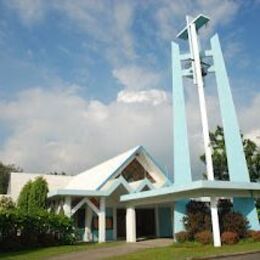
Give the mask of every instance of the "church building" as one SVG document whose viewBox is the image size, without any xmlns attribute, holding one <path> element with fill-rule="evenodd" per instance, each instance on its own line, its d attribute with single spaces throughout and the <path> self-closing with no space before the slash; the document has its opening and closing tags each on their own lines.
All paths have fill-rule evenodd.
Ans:
<svg viewBox="0 0 260 260">
<path fill-rule="evenodd" d="M 127 239 L 129 241 L 134 242 L 134 240 L 150 237 L 172 237 L 173 233 L 173 225 L 172 221 L 173 207 L 173 203 L 171 202 L 149 204 L 136 207 L 135 212 L 131 206 L 120 200 L 121 195 L 139 193 L 145 191 L 155 190 L 159 188 L 172 186 L 171 182 L 149 154 L 142 146 L 138 146 L 75 176 L 58 175 L 23 173 L 12 173 L 10 180 L 8 192 L 11 197 L 16 201 L 22 188 L 27 181 L 35 178 L 41 176 L 48 182 L 49 190 L 48 198 L 49 202 L 49 208 L 58 213 L 62 210 L 68 216 L 72 217 L 79 232 L 79 239 L 86 241 L 96 241 L 103 242 L 107 240 Z M 133 213 L 135 216 L 135 231 L 131 220 Z M 133 235 L 131 232 L 137 232 Z M 126 229 L 130 229 L 127 233 Z"/>
<path fill-rule="evenodd" d="M 260 183 L 251 182 L 244 151 L 227 73 L 218 35 L 216 34 L 210 38 L 210 49 L 200 50 L 199 37 L 198 31 L 210 21 L 206 15 L 200 15 L 195 18 L 187 17 L 187 26 L 176 36 L 181 40 L 187 41 L 189 45 L 189 52 L 181 53 L 179 44 L 172 42 L 172 82 L 173 104 L 173 130 L 174 152 L 173 165 L 174 182 L 168 179 L 163 171 L 148 152 L 140 145 L 90 169 L 74 176 L 41 175 L 47 180 L 49 187 L 48 199 L 50 208 L 57 212 L 64 211 L 65 214 L 73 219 L 80 233 L 80 239 L 87 241 L 95 241 L 104 242 L 108 240 L 124 239 L 128 242 L 134 242 L 145 237 L 173 237 L 177 233 L 184 230 L 183 218 L 186 213 L 186 205 L 192 199 L 203 199 L 209 203 L 214 246 L 221 247 L 221 238 L 218 211 L 218 199 L 227 198 L 233 201 L 233 209 L 247 218 L 250 228 L 254 230 L 260 230 L 260 226 L 255 205 L 255 198 L 260 198 Z M 210 141 L 208 121 L 204 88 L 207 82 L 203 79 L 210 73 L 214 73 L 215 77 L 221 117 L 223 126 L 228 169 L 229 181 L 215 180 L 212 154 L 213 147 Z M 185 96 L 183 78 L 190 80 L 198 91 L 199 102 L 206 167 L 206 180 L 193 180 L 193 170 L 191 166 L 189 142 L 187 127 Z M 23 186 L 28 180 L 36 177 L 40 174 L 18 173 L 11 173 L 8 193 L 15 201 Z"/>
</svg>

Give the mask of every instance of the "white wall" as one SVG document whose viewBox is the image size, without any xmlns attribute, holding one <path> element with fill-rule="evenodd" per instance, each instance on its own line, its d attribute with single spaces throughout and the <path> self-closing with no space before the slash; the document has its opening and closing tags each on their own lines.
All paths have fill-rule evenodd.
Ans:
<svg viewBox="0 0 260 260">
<path fill-rule="evenodd" d="M 22 188 L 29 180 L 33 180 L 37 177 L 42 177 L 47 181 L 49 189 L 49 191 L 64 188 L 68 183 L 71 180 L 72 176 L 52 175 L 45 174 L 25 173 L 17 172 L 19 173 L 11 173 L 10 178 L 8 189 L 8 195 L 15 201 L 16 201 Z"/>
</svg>

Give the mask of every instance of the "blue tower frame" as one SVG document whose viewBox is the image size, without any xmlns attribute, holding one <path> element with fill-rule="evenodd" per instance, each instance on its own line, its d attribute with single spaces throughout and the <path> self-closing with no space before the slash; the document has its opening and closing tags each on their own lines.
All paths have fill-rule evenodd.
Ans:
<svg viewBox="0 0 260 260">
<path fill-rule="evenodd" d="M 224 132 L 224 137 L 225 141 L 229 175 L 232 182 L 246 182 L 250 183 L 250 179 L 244 152 L 234 104 L 224 60 L 218 36 L 216 33 L 210 40 L 211 44 L 211 49 L 200 53 L 201 58 L 212 57 L 212 64 L 208 69 L 208 73 L 215 73 L 221 115 Z M 192 176 L 189 149 L 188 139 L 183 81 L 182 77 L 186 77 L 194 79 L 195 75 L 194 69 L 194 64 L 191 68 L 183 70 L 181 67 L 181 60 L 193 60 L 192 53 L 180 54 L 178 43 L 172 42 L 172 82 L 173 104 L 174 127 L 173 128 L 174 133 L 173 137 L 174 145 L 174 184 L 179 185 L 192 182 Z M 239 212 L 246 217 L 249 222 L 250 228 L 259 231 L 260 227 L 254 200 L 253 197 L 249 198 L 239 198 L 235 197 L 233 201 L 234 210 Z M 186 212 L 186 208 L 187 200 L 182 200 L 175 203 L 173 218 L 174 228 L 174 234 L 184 229 L 182 219 Z M 200 15 L 193 20 L 197 31 L 210 20 L 206 16 Z M 179 33 L 178 37 L 185 40 L 189 39 L 188 26 Z"/>
</svg>

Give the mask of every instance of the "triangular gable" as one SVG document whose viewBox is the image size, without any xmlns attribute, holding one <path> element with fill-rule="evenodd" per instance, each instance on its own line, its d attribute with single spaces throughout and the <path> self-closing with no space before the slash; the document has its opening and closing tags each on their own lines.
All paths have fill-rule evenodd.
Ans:
<svg viewBox="0 0 260 260">
<path fill-rule="evenodd" d="M 134 158 L 135 153 L 138 152 L 141 147 L 142 146 L 138 146 L 134 148 L 113 158 L 98 165 L 73 177 L 73 178 L 66 187 L 66 189 L 69 189 L 96 190 L 102 187 L 110 178 L 113 175 L 123 167 L 127 162 L 133 158 Z"/>
<path fill-rule="evenodd" d="M 170 181 L 168 179 L 160 167 L 146 150 L 141 146 L 139 146 L 139 147 L 122 165 L 119 169 L 112 174 L 111 175 L 99 188 L 103 187 L 107 181 L 118 177 L 122 175 L 122 174 L 131 164 L 134 160 L 136 160 L 140 163 L 142 167 L 146 168 L 148 166 L 149 170 L 145 169 L 146 173 L 147 171 L 147 176 L 144 176 L 145 178 L 141 180 L 150 179 L 150 183 L 153 182 L 156 188 L 157 187 L 161 187 L 165 183 Z M 123 177 L 125 178 L 125 176 L 121 176 Z"/>
<path fill-rule="evenodd" d="M 145 161 L 149 161 L 148 164 L 152 167 L 157 170 L 158 174 L 160 177 L 162 182 L 164 183 L 169 180 L 161 170 L 158 165 L 154 162 L 149 154 L 145 150 L 142 146 L 138 146 L 134 148 L 111 159 L 88 170 L 73 177 L 72 181 L 67 185 L 66 189 L 72 189 L 99 190 L 110 180 L 114 179 L 136 158 L 141 156 L 146 158 Z"/>
</svg>

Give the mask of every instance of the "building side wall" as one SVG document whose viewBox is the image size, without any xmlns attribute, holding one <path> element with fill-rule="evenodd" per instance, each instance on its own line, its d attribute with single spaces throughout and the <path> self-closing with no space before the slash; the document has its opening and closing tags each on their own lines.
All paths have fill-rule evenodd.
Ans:
<svg viewBox="0 0 260 260">
<path fill-rule="evenodd" d="M 11 173 L 8 189 L 8 194 L 15 202 L 18 198 L 19 194 L 23 187 L 29 180 L 33 180 L 38 177 L 43 177 L 47 182 L 48 183 L 49 191 L 64 188 L 73 177 L 72 176 L 52 175 L 43 174 L 29 173 L 23 173 L 20 172 L 16 173 Z"/>
</svg>

